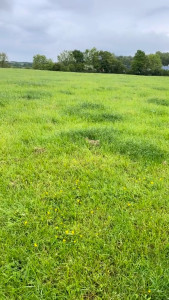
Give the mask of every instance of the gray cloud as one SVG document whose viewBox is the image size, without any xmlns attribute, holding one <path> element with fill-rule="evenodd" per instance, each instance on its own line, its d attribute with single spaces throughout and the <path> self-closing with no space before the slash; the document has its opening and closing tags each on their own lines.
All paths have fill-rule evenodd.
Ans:
<svg viewBox="0 0 169 300">
<path fill-rule="evenodd" d="M 147 17 L 152 16 L 160 16 L 162 14 L 168 14 L 169 10 L 169 6 L 161 6 L 161 7 L 150 9 L 152 10 L 148 11 L 146 15 Z"/>
<path fill-rule="evenodd" d="M 11 6 L 10 1 L 8 0 L 1 0 L 0 3 L 0 11 L 8 10 Z"/>
<path fill-rule="evenodd" d="M 73 13 L 82 13 L 82 14 L 87 12 L 91 10 L 90 9 L 92 5 L 92 1 L 88 0 L 73 0 L 69 1 L 65 0 L 56 0 L 58 1 L 53 0 L 49 0 L 48 4 L 51 4 L 51 7 L 62 10 L 67 11 L 73 11 Z"/>
<path fill-rule="evenodd" d="M 39 0 L 34 1 L 14 0 L 9 1 L 0 0 L 0 43 L 1 47 L 0 52 L 5 50 L 11 60 L 26 60 L 31 61 L 34 54 L 41 53 L 56 60 L 59 53 L 65 49 L 79 49 L 83 50 L 95 46 L 99 49 L 103 49 L 111 51 L 118 55 L 123 54 L 125 55 L 134 54 L 137 49 L 142 49 L 148 53 L 158 51 L 169 51 L 169 26 L 168 13 L 169 9 L 168 0 L 148 0 L 144 0 L 137 2 L 134 0 L 121 0 L 117 1 L 107 0 Z"/>
</svg>

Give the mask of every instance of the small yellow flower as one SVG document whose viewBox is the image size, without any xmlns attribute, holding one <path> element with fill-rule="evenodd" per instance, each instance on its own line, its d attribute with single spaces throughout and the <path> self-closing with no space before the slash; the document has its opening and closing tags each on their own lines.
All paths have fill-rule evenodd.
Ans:
<svg viewBox="0 0 169 300">
<path fill-rule="evenodd" d="M 148 293 L 151 293 L 151 290 L 149 288 Z"/>
<path fill-rule="evenodd" d="M 54 228 L 57 230 L 60 228 L 57 226 Z"/>
<path fill-rule="evenodd" d="M 123 187 L 123 190 L 126 190 L 126 187 Z"/>
<path fill-rule="evenodd" d="M 77 199 L 77 203 L 80 203 L 80 201 L 81 200 Z"/>
<path fill-rule="evenodd" d="M 27 225 L 29 223 L 26 221 L 25 220 L 24 225 Z"/>
<path fill-rule="evenodd" d="M 164 178 L 160 178 L 160 181 L 164 180 L 162 179 Z"/>
<path fill-rule="evenodd" d="M 128 203 L 129 208 L 131 205 L 131 203 Z"/>
<path fill-rule="evenodd" d="M 55 236 L 56 240 L 58 237 L 56 234 Z"/>
<path fill-rule="evenodd" d="M 152 186 L 154 183 L 152 180 L 151 182 Z"/>
<path fill-rule="evenodd" d="M 80 237 L 81 238 L 84 236 L 81 234 Z"/>
<path fill-rule="evenodd" d="M 62 191 L 64 190 L 60 190 L 60 193 L 64 192 Z"/>
<path fill-rule="evenodd" d="M 35 243 L 34 242 L 34 247 L 38 247 L 39 246 Z"/>
<path fill-rule="evenodd" d="M 59 209 L 55 208 L 55 212 L 59 211 L 57 210 Z"/>
<path fill-rule="evenodd" d="M 63 239 L 64 244 L 66 241 L 66 239 Z"/>
<path fill-rule="evenodd" d="M 73 229 L 71 233 L 72 233 L 73 236 L 75 233 Z"/>
<path fill-rule="evenodd" d="M 76 240 L 74 240 L 74 243 L 76 243 Z"/>
<path fill-rule="evenodd" d="M 49 216 L 51 214 L 49 210 L 47 213 Z"/>
<path fill-rule="evenodd" d="M 91 214 L 94 214 L 94 211 L 92 209 Z"/>
<path fill-rule="evenodd" d="M 64 232 L 67 234 L 69 234 L 69 231 L 67 230 Z"/>
</svg>

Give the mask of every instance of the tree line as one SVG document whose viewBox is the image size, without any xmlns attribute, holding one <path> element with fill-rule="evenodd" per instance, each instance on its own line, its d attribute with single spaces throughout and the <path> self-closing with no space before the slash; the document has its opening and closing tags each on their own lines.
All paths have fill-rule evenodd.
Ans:
<svg viewBox="0 0 169 300">
<path fill-rule="evenodd" d="M 169 75 L 169 70 L 163 70 L 162 66 L 169 66 L 169 53 L 156 52 L 155 54 L 146 55 L 144 51 L 138 49 L 134 56 L 116 56 L 112 53 L 108 51 L 98 50 L 95 48 L 87 49 L 83 52 L 79 50 L 67 51 L 63 51 L 58 57 L 58 61 L 54 63 L 51 59 L 47 59 L 45 55 L 35 55 L 33 58 L 33 69 L 50 70 L 56 71 L 79 72 L 104 73 L 130 74 L 141 75 Z"/>
<path fill-rule="evenodd" d="M 165 75 L 169 76 L 169 70 L 165 70 L 161 67 L 165 66 L 169 66 L 169 52 L 163 53 L 159 51 L 153 54 L 146 55 L 144 51 L 138 49 L 134 56 L 116 56 L 112 53 L 108 51 L 98 50 L 95 48 L 91 49 L 87 49 L 83 52 L 79 50 L 68 51 L 64 51 L 58 55 L 58 59 L 57 62 L 53 62 L 52 59 L 48 59 L 45 55 L 36 54 L 33 58 L 33 63 L 20 63 L 8 62 L 8 56 L 4 53 L 0 53 L 0 68 L 11 67 L 21 67 L 30 68 L 32 65 L 32 69 L 43 70 L 74 72 L 109 73 L 125 74 L 146 75 Z"/>
</svg>

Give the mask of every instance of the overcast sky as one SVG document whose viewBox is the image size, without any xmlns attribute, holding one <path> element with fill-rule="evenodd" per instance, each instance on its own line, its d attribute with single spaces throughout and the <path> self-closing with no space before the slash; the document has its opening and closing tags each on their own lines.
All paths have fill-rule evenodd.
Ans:
<svg viewBox="0 0 169 300">
<path fill-rule="evenodd" d="M 0 52 L 7 52 L 9 60 L 26 61 L 32 61 L 33 54 L 43 54 L 56 61 L 59 53 L 64 50 L 69 50 L 78 49 L 83 50 L 94 47 L 99 49 L 108 50 L 118 55 L 133 55 L 137 49 L 141 49 L 148 53 L 153 53 L 158 50 L 163 51 L 169 51 L 169 0 L 115 0 L 19 0 L 0 0 Z"/>
</svg>

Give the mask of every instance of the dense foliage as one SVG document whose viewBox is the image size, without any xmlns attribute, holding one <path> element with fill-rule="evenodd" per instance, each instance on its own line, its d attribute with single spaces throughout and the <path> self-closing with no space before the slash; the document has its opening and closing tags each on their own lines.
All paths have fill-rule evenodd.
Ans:
<svg viewBox="0 0 169 300">
<path fill-rule="evenodd" d="M 51 59 L 47 59 L 45 55 L 40 55 L 38 54 L 34 56 L 33 59 L 33 67 L 34 69 L 47 70 L 52 70 L 53 66 L 53 63 Z"/>
<path fill-rule="evenodd" d="M 144 51 L 138 49 L 134 56 L 118 56 L 108 51 L 98 50 L 95 48 L 87 49 L 83 52 L 76 49 L 72 51 L 68 51 L 66 50 L 59 54 L 57 58 L 57 62 L 53 62 L 52 59 L 48 59 L 45 55 L 36 54 L 33 58 L 33 62 L 8 62 L 8 58 L 6 53 L 0 53 L 0 67 L 3 68 L 9 67 L 16 68 L 31 68 L 39 70 L 63 71 L 68 72 L 75 72 L 98 73 L 109 73 L 124 74 L 147 75 L 158 75 L 169 76 L 169 52 L 163 53 L 157 50 L 156 54 L 150 54 L 146 55 Z"/>
<path fill-rule="evenodd" d="M 160 75 L 160 74 L 162 67 L 162 63 L 159 55 L 157 54 L 152 54 L 146 55 L 143 51 L 139 50 L 138 50 L 133 59 L 131 66 L 131 71 L 133 74 L 142 75 Z"/>
<path fill-rule="evenodd" d="M 157 52 L 156 54 L 152 54 L 146 55 L 144 51 L 138 50 L 134 57 L 130 56 L 116 56 L 112 53 L 108 51 L 98 50 L 95 48 L 90 49 L 86 49 L 83 53 L 79 50 L 67 51 L 63 51 L 58 57 L 58 62 L 54 63 L 50 60 L 48 60 L 45 56 L 39 55 L 34 56 L 33 64 L 33 68 L 38 69 L 46 69 L 56 71 L 79 72 L 107 73 L 113 73 L 122 74 L 126 73 L 140 75 L 169 75 L 169 71 L 163 70 L 162 67 L 162 53 L 166 58 L 168 53 L 163 53 Z M 46 65 L 46 61 L 50 61 L 49 68 L 47 63 Z M 39 58 L 40 62 L 36 59 Z"/>
<path fill-rule="evenodd" d="M 169 52 L 163 53 L 159 51 L 155 53 L 158 54 L 160 56 L 163 66 L 169 66 Z"/>
</svg>

